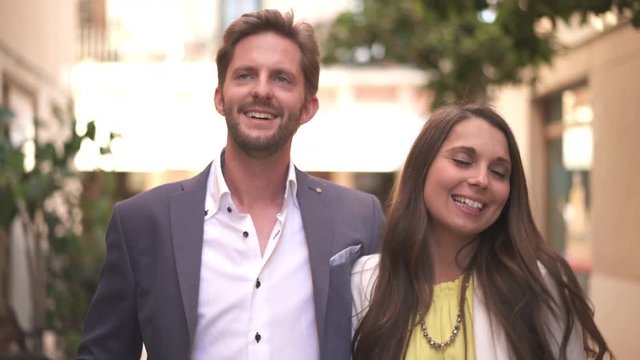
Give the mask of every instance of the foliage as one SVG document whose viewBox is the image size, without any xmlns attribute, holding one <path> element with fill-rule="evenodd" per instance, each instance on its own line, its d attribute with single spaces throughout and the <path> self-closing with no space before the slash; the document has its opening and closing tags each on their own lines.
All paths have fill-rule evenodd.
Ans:
<svg viewBox="0 0 640 360">
<path fill-rule="evenodd" d="M 324 46 L 325 52 L 323 59 L 324 63 L 383 64 L 391 62 L 409 64 L 427 71 L 429 87 L 435 94 L 434 105 L 471 99 L 482 100 L 486 98 L 488 86 L 526 81 L 522 69 L 550 62 L 553 52 L 559 49 L 552 32 L 558 21 L 567 21 L 576 14 L 585 22 L 589 15 L 599 15 L 611 10 L 623 17 L 628 17 L 636 27 L 640 27 L 640 0 L 452 0 L 448 1 L 432 0 L 361 0 L 362 6 L 361 11 L 343 13 L 337 18 L 328 31 Z"/>
<path fill-rule="evenodd" d="M 82 234 L 66 232 L 50 240 L 50 248 L 47 257 L 47 309 L 45 327 L 56 331 L 57 335 L 61 338 L 65 353 L 70 357 L 77 351 L 83 328 L 85 314 L 97 285 L 97 278 L 105 253 L 104 240 L 112 206 L 114 201 L 113 196 L 115 192 L 115 173 L 85 173 L 80 175 L 83 183 L 83 194 L 78 208 L 82 213 Z M 57 226 L 58 220 L 54 217 L 49 217 L 49 227 Z M 92 187 L 98 187 L 88 194 L 87 190 Z"/>
<path fill-rule="evenodd" d="M 85 195 L 89 177 L 97 175 L 80 173 L 73 165 L 73 160 L 83 141 L 95 141 L 96 125 L 91 121 L 82 135 L 78 134 L 72 104 L 65 110 L 58 107 L 53 108 L 53 122 L 34 120 L 35 134 L 33 138 L 34 152 L 33 167 L 26 168 L 23 144 L 15 144 L 11 136 L 12 113 L 0 105 L 0 232 L 6 235 L 0 239 L 0 247 L 7 249 L 9 245 L 9 227 L 18 218 L 31 245 L 28 260 L 33 300 L 35 334 L 37 338 L 44 328 L 53 329 L 64 339 L 70 349 L 76 345 L 86 308 L 96 285 L 96 274 L 104 252 L 103 239 L 111 203 L 109 188 L 90 198 Z M 6 285 L 0 289 L 1 304 L 8 304 L 8 290 Z M 57 136 L 50 136 L 51 140 L 45 140 L 41 133 L 47 129 L 50 134 L 52 125 Z M 8 261 L 0 261 L 0 274 L 8 273 Z M 110 152 L 108 146 L 101 148 L 101 153 Z"/>
</svg>

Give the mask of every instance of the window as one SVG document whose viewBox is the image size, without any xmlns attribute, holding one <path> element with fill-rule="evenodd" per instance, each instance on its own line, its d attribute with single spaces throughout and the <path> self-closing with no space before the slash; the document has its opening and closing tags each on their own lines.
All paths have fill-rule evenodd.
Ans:
<svg viewBox="0 0 640 360">
<path fill-rule="evenodd" d="M 547 152 L 547 167 L 548 197 L 547 202 L 548 238 L 551 246 L 565 257 L 576 274 L 584 290 L 587 290 L 588 277 L 591 271 L 592 259 L 592 248 L 590 222 L 590 206 L 589 185 L 593 151 L 593 133 L 592 126 L 593 114 L 591 106 L 589 88 L 585 83 L 550 96 L 545 102 L 545 133 Z"/>
</svg>

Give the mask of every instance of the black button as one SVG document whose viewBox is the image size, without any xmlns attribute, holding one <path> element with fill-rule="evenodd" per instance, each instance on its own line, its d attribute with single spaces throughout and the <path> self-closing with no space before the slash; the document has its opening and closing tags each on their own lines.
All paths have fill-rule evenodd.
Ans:
<svg viewBox="0 0 640 360">
<path fill-rule="evenodd" d="M 231 213 L 232 211 L 231 207 L 227 207 L 227 209 L 226 209 L 228 213 Z"/>
<path fill-rule="evenodd" d="M 244 231 L 242 234 L 243 237 L 246 238 L 250 235 L 249 234 L 247 231 Z"/>
<path fill-rule="evenodd" d="M 256 342 L 259 343 L 261 339 L 261 335 L 257 332 L 256 331 L 255 338 Z"/>
<path fill-rule="evenodd" d="M 260 279 L 259 281 L 259 277 L 256 281 L 255 287 L 258 288 L 260 288 L 261 284 Z"/>
</svg>

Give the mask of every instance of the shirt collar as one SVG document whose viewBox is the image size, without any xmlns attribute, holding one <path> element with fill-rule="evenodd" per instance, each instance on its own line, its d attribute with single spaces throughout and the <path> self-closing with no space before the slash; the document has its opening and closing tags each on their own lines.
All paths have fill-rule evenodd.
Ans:
<svg viewBox="0 0 640 360">
<path fill-rule="evenodd" d="M 212 215 L 218 211 L 223 197 L 231 195 L 223 175 L 222 166 L 224 159 L 224 150 L 220 156 L 219 161 L 214 161 L 210 169 L 207 187 L 207 196 L 205 202 L 205 207 L 209 212 Z M 288 170 L 283 204 L 287 203 L 289 197 L 291 197 L 296 208 L 300 209 L 297 198 L 297 181 L 295 167 L 292 161 L 290 159 Z"/>
<path fill-rule="evenodd" d="M 299 206 L 297 196 L 297 180 L 294 163 L 290 160 L 289 163 L 288 176 L 287 176 L 285 192 L 284 204 L 286 204 L 288 195 L 292 197 L 294 206 L 299 209 Z"/>
<path fill-rule="evenodd" d="M 210 171 L 207 186 L 207 195 L 205 201 L 205 208 L 211 216 L 217 212 L 220 206 L 223 196 L 230 196 L 230 192 L 223 176 L 222 169 L 222 160 L 225 152 L 223 151 L 218 161 L 214 161 L 210 169 Z"/>
</svg>

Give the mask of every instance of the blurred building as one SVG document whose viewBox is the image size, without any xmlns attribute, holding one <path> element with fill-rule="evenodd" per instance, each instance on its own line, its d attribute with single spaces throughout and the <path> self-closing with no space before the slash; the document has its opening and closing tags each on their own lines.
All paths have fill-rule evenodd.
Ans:
<svg viewBox="0 0 640 360">
<path fill-rule="evenodd" d="M 212 160 L 218 157 L 225 143 L 227 134 L 225 121 L 214 108 L 213 97 L 217 82 L 215 54 L 227 25 L 243 13 L 263 8 L 292 9 L 297 20 L 305 20 L 320 28 L 336 15 L 358 2 L 346 0 L 308 1 L 252 0 L 80 0 L 79 13 L 78 62 L 73 68 L 71 81 L 79 123 L 96 120 L 98 144 L 86 143 L 76 159 L 77 166 L 86 171 L 102 169 L 118 172 L 125 188 L 118 191 L 126 196 L 166 182 L 185 178 L 199 172 Z M 390 189 L 395 171 L 399 169 L 426 116 L 426 96 L 422 90 L 427 78 L 422 72 L 409 68 L 360 68 L 326 67 L 321 69 L 319 93 L 320 110 L 313 120 L 301 127 L 294 140 L 291 157 L 299 168 L 342 184 L 374 193 L 384 200 Z M 108 142 L 110 131 L 121 135 L 111 143 L 112 155 L 97 157 L 95 147 Z"/>
<path fill-rule="evenodd" d="M 634 154 L 636 142 L 640 135 L 640 31 L 627 22 L 620 23 L 612 13 L 592 19 L 587 25 L 572 29 L 561 27 L 559 35 L 568 47 L 554 57 L 553 63 L 540 71 L 538 81 L 534 87 L 510 87 L 497 91 L 498 107 L 512 123 L 521 146 L 529 180 L 536 220 L 554 248 L 566 257 L 578 275 L 594 306 L 596 321 L 618 359 L 640 359 L 640 351 L 634 330 L 640 321 L 637 299 L 640 295 L 640 241 L 640 223 L 637 211 L 640 199 L 635 182 L 640 176 L 640 161 Z"/>
<path fill-rule="evenodd" d="M 64 108 L 70 100 L 69 75 L 74 60 L 75 32 L 75 0 L 52 1 L 48 0 L 0 0 L 0 104 L 16 115 L 8 127 L 9 139 L 14 146 L 21 146 L 25 156 L 25 167 L 28 171 L 33 168 L 35 160 L 35 141 L 51 141 L 59 136 L 60 123 L 53 121 L 52 105 L 55 104 Z M 42 249 L 32 234 L 33 230 L 25 226 L 18 215 L 10 229 L 0 229 L 0 303 L 0 338 L 2 343 L 13 330 L 3 316 L 8 304 L 15 312 L 16 324 L 26 338 L 26 346 L 37 342 L 44 325 L 44 289 L 33 285 L 33 274 L 43 275 L 45 271 L 38 262 L 33 260 Z M 45 124 L 36 135 L 35 126 L 36 118 Z M 3 342 L 0 346 L 0 354 L 8 350 Z M 9 293 L 7 305 L 3 296 Z"/>
<path fill-rule="evenodd" d="M 84 170 L 99 168 L 126 173 L 131 192 L 138 192 L 158 184 L 188 176 L 203 169 L 207 163 L 218 156 L 226 141 L 226 122 L 215 110 L 212 98 L 218 79 L 214 59 L 224 28 L 242 13 L 263 8 L 292 9 L 297 20 L 305 20 L 321 28 L 339 12 L 354 6 L 355 1 L 335 0 L 324 2 L 231 0 L 139 0 L 134 3 L 122 0 L 82 0 L 80 58 L 72 73 L 72 85 L 79 121 L 97 120 L 99 136 L 106 142 L 109 130 L 121 134 L 112 144 L 113 154 L 97 158 L 88 143 L 75 161 Z M 427 79 L 422 72 L 407 67 L 361 68 L 324 67 L 321 72 L 319 95 L 320 110 L 313 120 L 301 127 L 294 141 L 292 152 L 294 162 L 302 169 L 344 184 L 383 195 L 388 189 L 395 170 L 399 168 L 418 130 L 424 122 L 426 106 L 425 94 L 421 91 Z"/>
<path fill-rule="evenodd" d="M 87 171 L 99 168 L 121 172 L 128 192 L 138 192 L 160 183 L 190 176 L 218 155 L 227 137 L 223 118 L 214 110 L 212 97 L 218 79 L 213 61 L 224 27 L 241 13 L 264 7 L 295 10 L 296 16 L 320 26 L 340 11 L 357 6 L 356 0 L 307 1 L 257 0 L 0 0 L 0 102 L 17 113 L 14 141 L 24 142 L 25 154 L 33 154 L 33 118 L 50 119 L 51 102 L 64 103 L 72 89 L 79 121 L 97 120 L 99 137 L 106 143 L 110 130 L 122 135 L 113 144 L 113 155 L 99 158 L 92 155 L 90 143 L 77 159 L 78 166 Z M 640 176 L 640 162 L 633 154 L 633 144 L 640 135 L 640 31 L 607 15 L 593 20 L 590 27 L 560 28 L 560 36 L 567 48 L 558 54 L 551 65 L 541 70 L 535 87 L 507 87 L 496 90 L 496 106 L 514 128 L 523 156 L 536 220 L 553 247 L 567 257 L 595 306 L 597 322 L 619 359 L 640 359 L 640 348 L 635 339 L 635 324 L 640 323 L 640 313 L 634 300 L 640 296 L 640 267 L 636 263 L 640 253 L 640 222 L 635 212 L 640 203 L 633 181 Z M 319 114 L 301 128 L 294 141 L 293 159 L 300 168 L 349 186 L 376 193 L 383 198 L 426 116 L 428 96 L 420 90 L 427 79 L 423 73 L 411 68 L 324 67 L 321 72 Z M 19 268 L 11 272 L 12 295 L 21 327 L 33 331 L 33 309 L 24 299 L 33 298 L 25 276 L 24 243 L 12 246 L 16 254 L 4 254 Z M 8 284 L 0 273 L 0 287 Z"/>
</svg>

